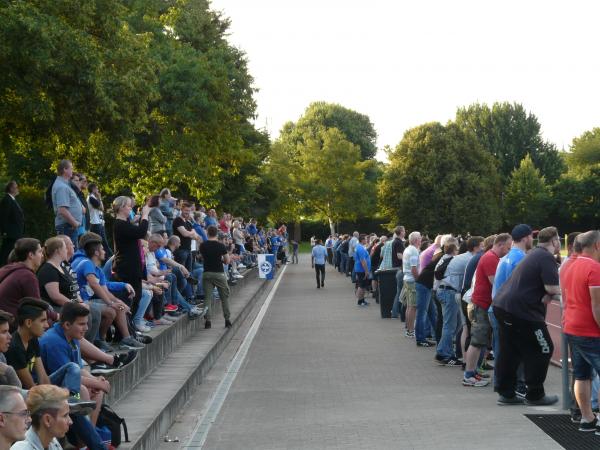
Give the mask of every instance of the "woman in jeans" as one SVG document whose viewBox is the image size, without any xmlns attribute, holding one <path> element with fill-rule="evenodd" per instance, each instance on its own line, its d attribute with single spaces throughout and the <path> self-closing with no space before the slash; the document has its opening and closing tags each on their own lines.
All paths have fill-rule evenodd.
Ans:
<svg viewBox="0 0 600 450">
<path fill-rule="evenodd" d="M 135 292 L 132 304 L 132 314 L 136 313 L 142 293 L 142 283 L 144 268 L 142 262 L 143 248 L 140 240 L 146 237 L 148 230 L 148 217 L 150 210 L 148 204 L 144 205 L 142 209 L 139 225 L 134 225 L 129 219 L 132 208 L 133 202 L 131 198 L 124 196 L 120 196 L 115 199 L 112 205 L 116 218 L 113 227 L 113 238 L 115 249 L 114 261 L 112 267 L 116 280 L 130 284 L 133 288 Z"/>
</svg>

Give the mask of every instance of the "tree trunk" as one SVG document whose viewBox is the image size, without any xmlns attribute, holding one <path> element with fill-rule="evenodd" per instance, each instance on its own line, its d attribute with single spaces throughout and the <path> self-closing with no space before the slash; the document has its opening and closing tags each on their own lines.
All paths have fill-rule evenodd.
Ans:
<svg viewBox="0 0 600 450">
<path fill-rule="evenodd" d="M 330 232 L 332 236 L 335 234 L 335 224 L 331 218 L 328 218 L 330 228 Z"/>
</svg>

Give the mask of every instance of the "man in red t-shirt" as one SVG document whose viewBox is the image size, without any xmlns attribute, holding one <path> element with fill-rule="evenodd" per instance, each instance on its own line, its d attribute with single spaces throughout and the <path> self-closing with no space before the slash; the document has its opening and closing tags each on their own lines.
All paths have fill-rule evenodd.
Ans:
<svg viewBox="0 0 600 450">
<path fill-rule="evenodd" d="M 579 431 L 596 431 L 596 427 L 600 427 L 600 420 L 593 414 L 591 404 L 591 386 L 592 368 L 600 373 L 600 231 L 594 230 L 579 235 L 576 240 L 581 248 L 581 253 L 569 261 L 568 265 L 561 270 L 560 277 L 563 294 L 563 330 L 567 337 L 572 350 L 572 362 L 575 381 L 574 389 L 576 399 L 582 414 Z"/>
<path fill-rule="evenodd" d="M 465 356 L 465 369 L 462 384 L 466 386 L 482 387 L 488 384 L 488 380 L 482 380 L 476 371 L 476 365 L 482 349 L 487 347 L 491 327 L 488 316 L 488 310 L 492 302 L 492 288 L 497 267 L 501 258 L 509 252 L 512 244 L 512 236 L 506 232 L 496 236 L 493 247 L 482 256 L 477 266 L 475 274 L 475 284 L 468 311 L 469 319 L 471 323 L 471 336 L 470 343 Z"/>
</svg>

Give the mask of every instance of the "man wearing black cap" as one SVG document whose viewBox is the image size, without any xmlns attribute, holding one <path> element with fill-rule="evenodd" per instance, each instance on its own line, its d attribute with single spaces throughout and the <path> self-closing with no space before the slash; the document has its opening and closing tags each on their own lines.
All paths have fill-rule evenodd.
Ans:
<svg viewBox="0 0 600 450">
<path fill-rule="evenodd" d="M 538 246 L 529 252 L 518 266 L 513 271 L 509 279 L 505 282 L 493 301 L 494 313 L 499 325 L 500 353 L 496 362 L 497 388 L 499 395 L 498 404 L 503 405 L 519 404 L 536 405 L 550 405 L 558 402 L 558 397 L 545 395 L 544 383 L 554 347 L 545 322 L 546 306 L 552 299 L 560 299 L 558 268 L 555 257 L 561 250 L 561 241 L 556 227 L 548 227 L 541 230 L 538 235 Z M 518 365 L 523 361 L 527 388 L 525 400 L 515 395 L 515 389 Z"/>
</svg>

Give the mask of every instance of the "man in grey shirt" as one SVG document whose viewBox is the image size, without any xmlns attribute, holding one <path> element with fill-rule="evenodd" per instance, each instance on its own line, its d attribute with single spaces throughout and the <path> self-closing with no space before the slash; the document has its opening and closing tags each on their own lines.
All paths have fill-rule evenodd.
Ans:
<svg viewBox="0 0 600 450">
<path fill-rule="evenodd" d="M 57 172 L 58 175 L 52 187 L 52 201 L 55 214 L 55 227 L 57 235 L 68 235 L 77 250 L 78 247 L 77 239 L 78 229 L 83 221 L 83 207 L 77 195 L 70 185 L 70 181 L 73 173 L 73 166 L 70 160 L 61 160 L 58 165 Z"/>
</svg>

